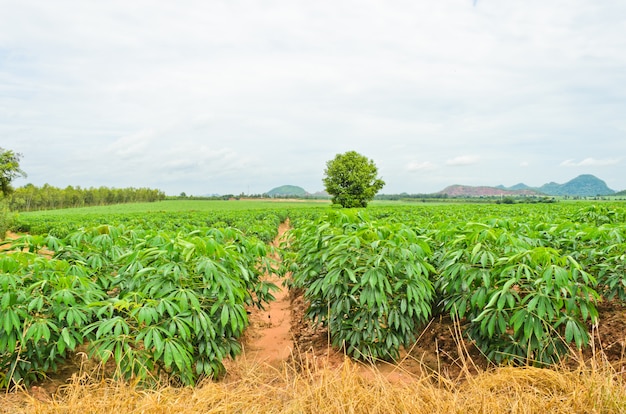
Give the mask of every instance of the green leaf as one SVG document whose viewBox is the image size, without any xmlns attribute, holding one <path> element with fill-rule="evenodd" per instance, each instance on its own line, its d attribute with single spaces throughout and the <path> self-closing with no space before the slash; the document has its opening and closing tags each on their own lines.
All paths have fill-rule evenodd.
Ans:
<svg viewBox="0 0 626 414">
<path fill-rule="evenodd" d="M 221 315 L 221 324 L 223 327 L 227 326 L 229 317 L 229 311 L 228 306 L 224 305 L 222 308 Z"/>
<path fill-rule="evenodd" d="M 574 320 L 570 319 L 569 319 L 566 324 L 565 333 L 565 338 L 566 342 L 572 342 L 574 338 L 574 336 L 577 330 L 578 330 Z"/>
</svg>

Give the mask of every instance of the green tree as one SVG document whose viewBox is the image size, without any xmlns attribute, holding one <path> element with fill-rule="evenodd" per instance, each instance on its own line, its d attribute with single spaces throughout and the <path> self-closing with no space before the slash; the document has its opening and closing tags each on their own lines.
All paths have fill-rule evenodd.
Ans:
<svg viewBox="0 0 626 414">
<path fill-rule="evenodd" d="M 376 166 L 372 160 L 354 151 L 350 151 L 343 154 L 337 154 L 333 160 L 328 161 L 326 165 L 324 183 L 326 191 L 332 196 L 332 202 L 347 208 L 362 207 L 366 207 L 368 202 L 372 200 L 376 194 L 385 184 L 383 180 L 377 177 L 378 171 Z"/>
<path fill-rule="evenodd" d="M 9 194 L 12 190 L 11 183 L 14 179 L 20 176 L 26 177 L 26 173 L 20 169 L 19 162 L 22 155 L 11 150 L 6 150 L 0 147 L 0 192 L 5 196 Z"/>
</svg>

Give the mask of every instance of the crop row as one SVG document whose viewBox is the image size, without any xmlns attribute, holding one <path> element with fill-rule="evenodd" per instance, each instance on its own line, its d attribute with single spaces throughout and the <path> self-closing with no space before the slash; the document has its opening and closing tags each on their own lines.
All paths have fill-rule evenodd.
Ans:
<svg viewBox="0 0 626 414">
<path fill-rule="evenodd" d="M 73 232 L 64 237 L 27 235 L 13 241 L 11 254 L 4 253 L 0 258 L 0 386 L 33 382 L 52 371 L 75 351 L 84 346 L 89 354 L 105 364 L 112 359 L 118 376 L 145 380 L 162 373 L 183 384 L 193 384 L 200 378 L 217 376 L 223 372 L 222 359 L 237 356 L 241 349 L 238 340 L 248 323 L 246 306 L 261 306 L 273 298 L 274 285 L 263 281 L 260 277 L 271 265 L 266 244 L 233 228 L 198 230 L 173 234 L 167 232 L 102 225 Z"/>
<path fill-rule="evenodd" d="M 498 362 L 549 364 L 555 362 L 571 349 L 588 346 L 592 325 L 598 322 L 597 302 L 601 300 L 626 301 L 626 241 L 625 210 L 620 206 L 567 205 L 562 207 L 546 206 L 525 206 L 521 208 L 465 206 L 422 209 L 372 209 L 367 212 L 332 212 L 315 220 L 295 217 L 286 262 L 293 275 L 293 285 L 303 288 L 310 305 L 308 314 L 315 322 L 328 326 L 334 345 L 359 358 L 396 358 L 401 346 L 411 344 L 431 315 L 444 313 L 461 322 L 465 334 L 491 361 Z"/>
<path fill-rule="evenodd" d="M 19 233 L 26 232 L 35 235 L 43 235 L 50 234 L 56 237 L 62 238 L 79 229 L 97 226 L 104 223 L 114 226 L 122 225 L 128 227 L 150 229 L 157 229 L 168 232 L 184 231 L 189 232 L 199 229 L 220 228 L 234 227 L 240 230 L 246 234 L 255 236 L 265 242 L 269 242 L 275 238 L 277 234 L 278 225 L 287 218 L 288 210 L 280 209 L 267 209 L 265 210 L 243 211 L 167 211 L 102 214 L 85 214 L 81 215 L 61 214 L 21 214 L 12 230 Z"/>
</svg>

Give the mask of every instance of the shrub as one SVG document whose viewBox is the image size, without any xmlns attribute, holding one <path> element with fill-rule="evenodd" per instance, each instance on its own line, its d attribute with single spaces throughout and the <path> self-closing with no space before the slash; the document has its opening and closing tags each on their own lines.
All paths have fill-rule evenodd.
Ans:
<svg viewBox="0 0 626 414">
<path fill-rule="evenodd" d="M 259 278 L 271 266 L 266 244 L 234 229 L 196 231 L 172 236 L 167 233 L 125 229 L 106 225 L 74 232 L 61 239 L 50 236 L 25 236 L 15 241 L 13 248 L 19 251 L 3 256 L 0 264 L 0 369 L 5 375 L 0 378 L 0 386 L 9 386 L 18 382 L 31 383 L 57 367 L 77 345 L 87 343 L 89 353 L 103 362 L 113 359 L 117 368 L 116 375 L 128 379 L 147 380 L 161 371 L 182 384 L 192 385 L 203 377 L 214 377 L 224 373 L 223 358 L 236 356 L 241 350 L 238 340 L 248 323 L 246 306 L 260 306 L 273 299 L 271 292 L 277 287 Z M 53 259 L 36 254 L 43 246 L 53 250 Z"/>
<path fill-rule="evenodd" d="M 563 255 L 553 248 L 533 245 L 529 239 L 501 227 L 492 227 L 486 224 L 469 223 L 465 231 L 460 233 L 442 254 L 439 264 L 439 278 L 436 284 L 441 306 L 458 320 L 463 318 L 467 319 L 466 333 L 490 360 L 498 363 L 509 362 L 524 364 L 550 364 L 558 361 L 568 350 L 569 344 L 573 343 L 579 349 L 588 344 L 589 336 L 586 321 L 596 322 L 598 315 L 595 304 L 599 296 L 592 287 L 596 280 L 571 256 Z"/>
<path fill-rule="evenodd" d="M 402 224 L 383 225 L 369 220 L 360 213 L 331 212 L 323 218 L 291 231 L 290 242 L 294 255 L 287 258 L 286 263 L 293 272 L 293 282 L 296 287 L 303 288 L 305 297 L 310 303 L 307 314 L 314 322 L 328 326 L 333 346 L 344 349 L 347 354 L 360 359 L 389 359 L 398 357 L 400 346 L 406 346 L 414 342 L 419 328 L 430 318 L 433 287 L 428 276 L 435 271 L 428 261 L 431 254 L 429 240 Z"/>
</svg>

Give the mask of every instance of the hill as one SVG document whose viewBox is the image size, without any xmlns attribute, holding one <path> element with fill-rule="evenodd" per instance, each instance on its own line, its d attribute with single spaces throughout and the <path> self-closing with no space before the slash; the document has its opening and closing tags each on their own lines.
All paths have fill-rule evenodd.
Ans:
<svg viewBox="0 0 626 414">
<path fill-rule="evenodd" d="M 609 188 L 604 181 L 590 174 L 585 174 L 577 177 L 564 184 L 559 184 L 552 182 L 544 185 L 537 190 L 548 195 L 561 196 L 581 196 L 585 197 L 592 196 L 598 196 L 611 195 L 615 193 L 615 191 Z"/>
<path fill-rule="evenodd" d="M 465 196 L 469 197 L 484 196 L 517 195 L 537 195 L 560 196 L 573 196 L 588 197 L 610 195 L 615 194 L 615 191 L 609 188 L 604 181 L 590 174 L 585 174 L 577 177 L 563 184 L 552 182 L 547 183 L 537 188 L 530 187 L 525 184 L 521 183 L 508 187 L 501 185 L 495 187 L 483 186 L 469 186 L 457 185 L 449 186 L 436 194 L 446 194 L 450 196 Z"/>
<path fill-rule="evenodd" d="M 288 196 L 303 197 L 309 193 L 301 187 L 292 185 L 284 185 L 272 189 L 265 193 L 271 197 L 284 197 Z"/>
<path fill-rule="evenodd" d="M 491 196 L 503 196 L 542 195 L 538 192 L 531 189 L 525 189 L 513 190 L 501 187 L 479 186 L 451 185 L 436 194 L 445 194 L 449 196 L 464 196 L 468 197 Z"/>
</svg>

